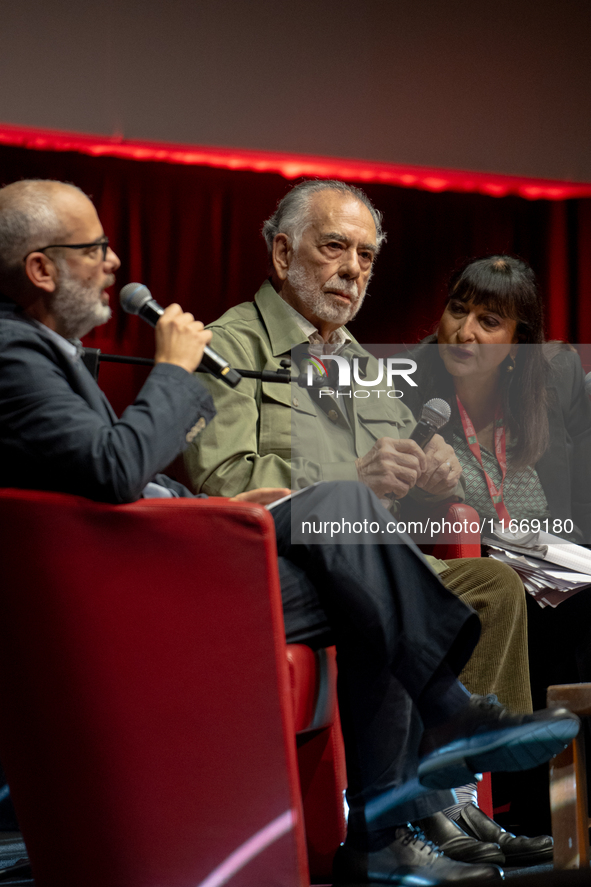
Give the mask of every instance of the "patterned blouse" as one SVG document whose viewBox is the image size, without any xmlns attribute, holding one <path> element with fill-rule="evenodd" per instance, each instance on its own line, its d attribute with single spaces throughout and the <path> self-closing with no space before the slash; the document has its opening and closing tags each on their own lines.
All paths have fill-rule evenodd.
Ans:
<svg viewBox="0 0 591 887">
<path fill-rule="evenodd" d="M 517 520 L 526 519 L 544 519 L 550 516 L 547 500 L 535 468 L 530 466 L 517 470 L 511 468 L 511 453 L 515 446 L 515 441 L 509 441 L 506 448 L 507 470 L 503 491 L 504 502 L 510 517 Z M 462 466 L 466 485 L 466 503 L 474 507 L 482 519 L 498 519 L 489 494 L 484 474 L 478 462 L 470 450 L 463 434 L 454 430 L 452 444 L 458 459 Z M 481 456 L 484 468 L 498 489 L 501 482 L 502 474 L 495 455 L 481 445 Z"/>
</svg>

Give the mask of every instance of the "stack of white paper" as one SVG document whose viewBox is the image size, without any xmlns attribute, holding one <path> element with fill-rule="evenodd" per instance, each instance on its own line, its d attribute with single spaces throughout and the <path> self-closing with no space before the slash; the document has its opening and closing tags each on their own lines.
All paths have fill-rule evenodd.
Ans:
<svg viewBox="0 0 591 887">
<path fill-rule="evenodd" d="M 591 553 L 580 546 L 566 542 L 558 537 L 545 533 L 530 534 L 523 536 L 500 532 L 500 527 L 496 530 L 494 538 L 484 538 L 483 542 L 487 547 L 488 555 L 506 563 L 518 573 L 528 593 L 532 595 L 541 607 L 551 606 L 555 607 L 584 588 L 591 586 Z"/>
</svg>

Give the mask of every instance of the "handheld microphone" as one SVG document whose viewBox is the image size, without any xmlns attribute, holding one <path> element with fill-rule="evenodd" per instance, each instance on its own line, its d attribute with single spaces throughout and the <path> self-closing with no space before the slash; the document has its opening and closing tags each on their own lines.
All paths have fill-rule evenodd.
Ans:
<svg viewBox="0 0 591 887">
<path fill-rule="evenodd" d="M 451 409 L 448 403 L 442 399 L 438 398 L 433 398 L 423 405 L 420 418 L 409 439 L 413 440 L 423 449 L 435 434 L 446 425 L 451 416 Z"/>
<path fill-rule="evenodd" d="M 163 308 L 153 298 L 147 287 L 140 283 L 129 283 L 123 287 L 120 293 L 120 304 L 125 312 L 138 315 L 149 324 L 154 327 L 164 312 Z M 221 379 L 231 387 L 236 387 L 242 379 L 241 375 L 229 365 L 227 361 L 209 346 L 205 346 L 204 352 L 199 368 L 203 368 L 216 377 Z"/>
</svg>

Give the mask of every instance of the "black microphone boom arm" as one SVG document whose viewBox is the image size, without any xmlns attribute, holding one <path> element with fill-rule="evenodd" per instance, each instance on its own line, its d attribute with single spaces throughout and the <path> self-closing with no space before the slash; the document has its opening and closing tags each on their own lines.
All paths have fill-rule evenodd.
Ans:
<svg viewBox="0 0 591 887">
<path fill-rule="evenodd" d="M 153 358 L 148 358 L 119 355 L 103 354 L 99 349 L 85 348 L 82 359 L 96 380 L 98 374 L 98 370 L 100 362 L 107 362 L 151 367 L 155 364 Z M 240 377 L 260 379 L 261 381 L 279 383 L 291 383 L 291 376 L 289 370 L 284 369 L 259 371 L 233 368 L 234 372 L 238 373 Z M 195 372 L 212 372 L 202 365 L 201 363 Z"/>
</svg>

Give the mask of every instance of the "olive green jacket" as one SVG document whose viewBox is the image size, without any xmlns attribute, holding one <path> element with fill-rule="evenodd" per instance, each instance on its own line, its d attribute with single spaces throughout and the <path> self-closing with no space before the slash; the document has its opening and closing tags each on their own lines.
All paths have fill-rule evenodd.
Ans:
<svg viewBox="0 0 591 887">
<path fill-rule="evenodd" d="M 308 388 L 244 378 L 235 390 L 211 376 L 201 376 L 214 398 L 217 415 L 185 453 L 186 466 L 195 490 L 217 496 L 231 496 L 245 490 L 267 487 L 300 488 L 316 481 L 358 480 L 355 459 L 366 454 L 380 437 L 397 439 L 409 437 L 416 423 L 409 409 L 399 400 L 375 395 L 360 397 L 311 396 Z M 277 370 L 282 359 L 290 357 L 292 346 L 306 345 L 308 340 L 270 282 L 266 281 L 256 295 L 255 300 L 233 307 L 209 327 L 213 332 L 211 346 L 238 369 Z M 369 379 L 376 379 L 375 360 L 354 340 L 341 353 L 347 357 L 358 356 L 361 370 L 367 369 Z M 419 497 L 428 501 L 440 501 L 443 497 L 431 497 L 417 490 Z"/>
</svg>

